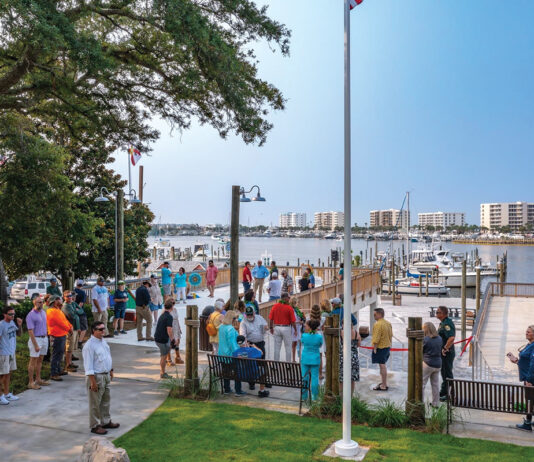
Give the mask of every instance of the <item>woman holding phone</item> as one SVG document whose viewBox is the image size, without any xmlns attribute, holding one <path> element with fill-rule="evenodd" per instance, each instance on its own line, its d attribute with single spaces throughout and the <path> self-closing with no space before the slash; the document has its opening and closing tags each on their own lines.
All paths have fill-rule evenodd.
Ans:
<svg viewBox="0 0 534 462">
<path fill-rule="evenodd" d="M 532 408 L 534 402 L 534 325 L 529 325 L 526 331 L 526 338 L 528 342 L 525 346 L 519 348 L 519 357 L 514 356 L 510 351 L 507 356 L 512 363 L 517 364 L 519 372 L 519 379 L 528 387 L 525 392 L 527 402 L 530 401 L 531 405 L 531 409 L 527 409 L 527 414 L 523 424 L 517 424 L 516 428 L 520 430 L 531 432 L 532 430 Z"/>
</svg>

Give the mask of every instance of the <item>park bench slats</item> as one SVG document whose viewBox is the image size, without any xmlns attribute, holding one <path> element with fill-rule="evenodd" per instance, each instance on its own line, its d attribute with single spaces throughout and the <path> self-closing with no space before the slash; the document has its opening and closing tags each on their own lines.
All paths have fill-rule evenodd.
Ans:
<svg viewBox="0 0 534 462">
<path fill-rule="evenodd" d="M 303 392 L 307 389 L 309 399 L 311 399 L 310 384 L 310 372 L 304 378 L 302 375 L 300 364 L 269 360 L 246 358 L 235 358 L 228 356 L 223 356 L 208 354 L 208 360 L 210 372 L 210 383 L 209 387 L 211 396 L 212 383 L 219 380 L 223 392 L 223 379 L 245 382 L 252 382 L 251 377 L 254 377 L 253 382 L 268 385 L 300 389 L 299 414 L 301 413 Z"/>
<path fill-rule="evenodd" d="M 449 424 L 452 420 L 452 407 L 516 414 L 526 414 L 527 410 L 534 411 L 534 388 L 518 384 L 499 383 L 476 381 L 460 379 L 447 379 L 447 433 Z"/>
</svg>

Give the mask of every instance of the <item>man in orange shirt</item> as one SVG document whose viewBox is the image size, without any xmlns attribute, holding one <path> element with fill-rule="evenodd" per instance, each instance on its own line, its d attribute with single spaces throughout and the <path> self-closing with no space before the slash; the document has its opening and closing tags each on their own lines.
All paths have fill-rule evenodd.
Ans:
<svg viewBox="0 0 534 462">
<path fill-rule="evenodd" d="M 280 302 L 275 304 L 270 311 L 269 318 L 270 331 L 274 338 L 274 360 L 279 362 L 282 342 L 283 342 L 286 356 L 286 362 L 291 362 L 292 336 L 295 326 L 296 319 L 294 310 L 289 303 L 289 294 L 285 292 L 282 294 Z"/>
<path fill-rule="evenodd" d="M 62 381 L 61 375 L 67 375 L 67 371 L 61 371 L 61 365 L 65 349 L 67 335 L 71 332 L 73 328 L 62 311 L 62 298 L 56 295 L 52 295 L 49 299 L 49 308 L 47 312 L 47 319 L 48 333 L 50 336 L 53 343 L 53 349 L 51 363 L 51 380 L 56 381 Z"/>
</svg>

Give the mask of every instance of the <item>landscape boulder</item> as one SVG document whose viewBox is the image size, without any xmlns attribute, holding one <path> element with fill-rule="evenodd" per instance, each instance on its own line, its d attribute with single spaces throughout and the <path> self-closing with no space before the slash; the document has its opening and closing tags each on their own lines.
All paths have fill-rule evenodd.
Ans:
<svg viewBox="0 0 534 462">
<path fill-rule="evenodd" d="M 78 462 L 130 462 L 130 460 L 125 449 L 115 447 L 113 443 L 104 437 L 94 437 L 86 441 L 83 447 L 81 456 L 78 458 Z"/>
</svg>

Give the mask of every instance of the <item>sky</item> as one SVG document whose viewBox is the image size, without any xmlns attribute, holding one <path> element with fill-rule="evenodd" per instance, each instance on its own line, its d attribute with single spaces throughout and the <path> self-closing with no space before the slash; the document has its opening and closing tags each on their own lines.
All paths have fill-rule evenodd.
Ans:
<svg viewBox="0 0 534 462">
<path fill-rule="evenodd" d="M 534 0 L 471 0 L 463 3 L 439 0 L 366 0 L 351 13 L 352 203 L 352 222 L 361 225 L 369 221 L 369 210 L 400 208 L 406 191 L 410 191 L 412 223 L 416 223 L 416 213 L 433 211 L 466 212 L 466 223 L 479 224 L 480 202 L 534 201 L 532 188 L 534 131 Z M 249 188 L 259 184 L 266 203 L 241 203 L 240 222 L 244 225 L 277 225 L 280 212 L 307 212 L 309 222 L 316 211 L 343 210 L 343 74 L 343 0 L 269 0 L 269 15 L 292 30 L 290 57 L 284 57 L 262 42 L 254 46 L 259 60 L 259 77 L 276 85 L 287 99 L 286 110 L 268 114 L 274 126 L 264 146 L 248 145 L 234 135 L 223 141 L 212 127 L 195 124 L 187 132 L 174 132 L 162 121 L 153 121 L 162 133 L 150 157 L 143 156 L 145 185 L 144 196 L 160 223 L 230 223 L 231 186 L 235 184 Z M 126 179 L 128 175 L 127 153 L 118 153 L 113 168 Z M 138 166 L 132 168 L 132 188 L 138 189 Z"/>
</svg>

